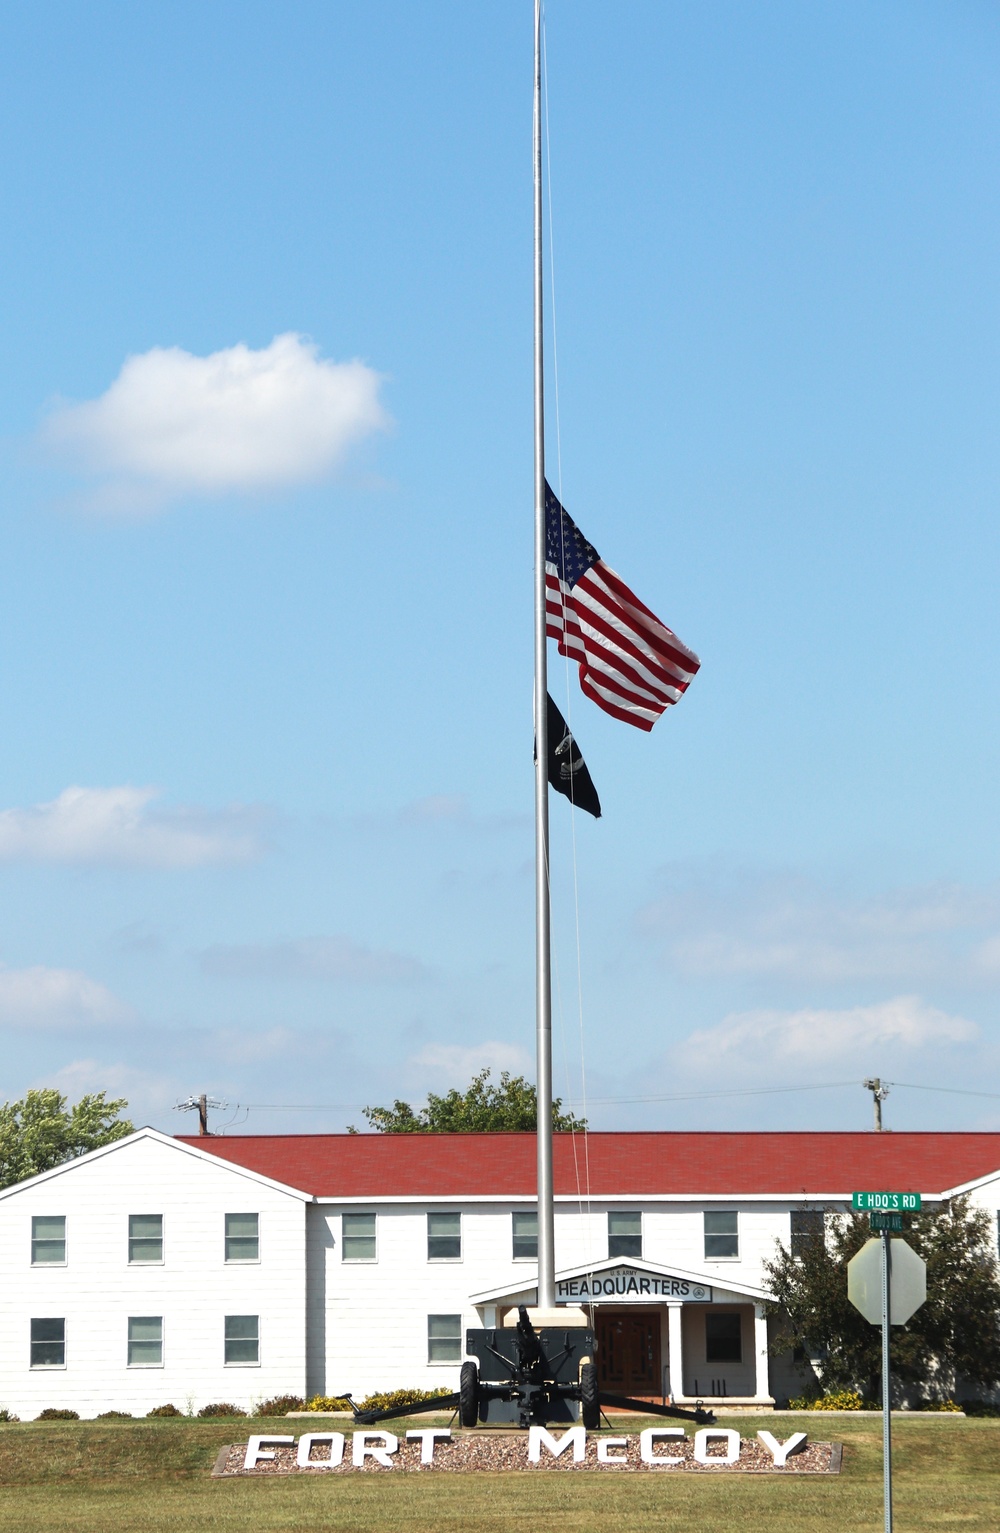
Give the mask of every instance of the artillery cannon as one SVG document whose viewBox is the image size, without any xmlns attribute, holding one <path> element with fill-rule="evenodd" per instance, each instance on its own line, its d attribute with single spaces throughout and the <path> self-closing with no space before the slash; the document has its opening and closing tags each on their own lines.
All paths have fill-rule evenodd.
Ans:
<svg viewBox="0 0 1000 1533">
<path fill-rule="evenodd" d="M 432 1411 L 457 1409 L 462 1427 L 516 1424 L 523 1427 L 580 1420 L 589 1431 L 598 1428 L 602 1406 L 710 1424 L 715 1416 L 698 1405 L 691 1411 L 603 1391 L 599 1387 L 593 1330 L 573 1325 L 543 1325 L 536 1329 L 525 1306 L 521 1305 L 515 1327 L 469 1329 L 466 1334 L 466 1351 L 471 1355 L 461 1366 L 459 1392 L 411 1405 L 363 1411 L 353 1406 L 356 1423 L 367 1425 L 392 1418 Z"/>
</svg>

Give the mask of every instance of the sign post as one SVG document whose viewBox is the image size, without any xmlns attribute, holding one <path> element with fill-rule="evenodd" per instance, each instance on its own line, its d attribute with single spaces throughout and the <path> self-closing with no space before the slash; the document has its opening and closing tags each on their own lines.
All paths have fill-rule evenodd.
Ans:
<svg viewBox="0 0 1000 1533">
<path fill-rule="evenodd" d="M 926 1300 L 926 1265 L 904 1240 L 892 1238 L 892 1231 L 901 1227 L 901 1212 L 921 1208 L 919 1194 L 854 1193 L 853 1208 L 870 1212 L 871 1227 L 879 1236 L 869 1240 L 848 1264 L 848 1299 L 871 1324 L 882 1324 L 882 1375 L 884 1522 L 885 1533 L 892 1533 L 891 1408 L 890 1338 L 892 1325 L 904 1325 Z"/>
<path fill-rule="evenodd" d="M 891 1414 L 890 1367 L 891 1308 L 891 1237 L 888 1230 L 883 1230 L 880 1237 L 881 1247 L 881 1302 L 882 1354 L 883 1463 L 884 1505 L 884 1533 L 892 1533 Z"/>
</svg>

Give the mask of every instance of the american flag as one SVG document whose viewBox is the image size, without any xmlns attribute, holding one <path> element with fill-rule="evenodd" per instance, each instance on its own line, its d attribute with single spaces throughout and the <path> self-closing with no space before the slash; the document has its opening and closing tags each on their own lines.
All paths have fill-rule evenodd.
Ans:
<svg viewBox="0 0 1000 1533">
<path fill-rule="evenodd" d="M 637 598 L 584 537 L 546 483 L 546 632 L 558 641 L 559 653 L 580 661 L 580 685 L 585 694 L 609 714 L 648 731 L 669 705 L 677 702 L 700 667 L 699 658 Z"/>
</svg>

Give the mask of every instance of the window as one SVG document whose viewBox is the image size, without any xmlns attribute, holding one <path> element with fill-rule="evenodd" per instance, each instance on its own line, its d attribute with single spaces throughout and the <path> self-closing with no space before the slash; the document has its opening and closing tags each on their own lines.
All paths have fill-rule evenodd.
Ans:
<svg viewBox="0 0 1000 1533">
<path fill-rule="evenodd" d="M 376 1261 L 376 1215 L 372 1213 L 345 1212 L 342 1216 L 342 1259 L 346 1261 Z"/>
<path fill-rule="evenodd" d="M 428 1315 L 428 1363 L 455 1363 L 461 1361 L 462 1354 L 461 1314 Z"/>
<path fill-rule="evenodd" d="M 739 1257 L 738 1224 L 738 1216 L 736 1211 L 704 1212 L 704 1259 L 735 1258 Z"/>
<path fill-rule="evenodd" d="M 160 1367 L 163 1362 L 162 1329 L 162 1317 L 128 1317 L 128 1337 L 127 1362 L 129 1367 Z"/>
<path fill-rule="evenodd" d="M 65 1367 L 65 1320 L 61 1318 L 39 1318 L 30 1320 L 30 1364 L 31 1368 Z"/>
<path fill-rule="evenodd" d="M 512 1252 L 514 1260 L 537 1260 L 538 1248 L 537 1212 L 513 1212 L 512 1219 L 513 1247 Z"/>
<path fill-rule="evenodd" d="M 609 1211 L 608 1216 L 608 1256 L 642 1258 L 641 1212 Z"/>
<path fill-rule="evenodd" d="M 259 1215 L 255 1213 L 226 1213 L 225 1218 L 225 1262 L 259 1262 Z"/>
<path fill-rule="evenodd" d="M 440 1261 L 461 1259 L 461 1214 L 457 1212 L 429 1212 L 427 1216 L 427 1250 L 428 1260 Z"/>
<path fill-rule="evenodd" d="M 225 1317 L 225 1325 L 224 1360 L 226 1364 L 259 1364 L 259 1317 L 255 1315 L 232 1315 Z"/>
<path fill-rule="evenodd" d="M 163 1263 L 163 1215 L 129 1215 L 129 1250 L 128 1259 L 130 1264 L 155 1263 Z"/>
<path fill-rule="evenodd" d="M 824 1214 L 822 1210 L 792 1210 L 790 1217 L 790 1252 L 793 1258 L 803 1256 L 808 1250 L 813 1241 L 824 1236 Z"/>
<path fill-rule="evenodd" d="M 706 1362 L 742 1362 L 742 1321 L 739 1313 L 714 1313 L 707 1311 L 705 1315 L 706 1335 Z"/>
<path fill-rule="evenodd" d="M 66 1264 L 66 1216 L 34 1216 L 31 1222 L 31 1265 Z"/>
</svg>

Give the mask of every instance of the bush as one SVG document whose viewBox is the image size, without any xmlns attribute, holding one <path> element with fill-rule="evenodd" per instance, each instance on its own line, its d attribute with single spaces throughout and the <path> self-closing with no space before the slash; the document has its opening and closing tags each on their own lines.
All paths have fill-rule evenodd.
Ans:
<svg viewBox="0 0 1000 1533">
<path fill-rule="evenodd" d="M 44 1408 L 35 1419 L 39 1421 L 74 1420 L 79 1420 L 79 1414 L 75 1411 L 70 1409 L 50 1408 Z"/>
<path fill-rule="evenodd" d="M 197 1412 L 198 1418 L 246 1417 L 247 1412 L 235 1404 L 227 1403 L 212 1403 L 204 1406 Z"/>
<path fill-rule="evenodd" d="M 305 1410 L 326 1412 L 333 1411 L 384 1409 L 412 1405 L 451 1394 L 451 1390 L 441 1387 L 430 1390 L 415 1388 L 406 1388 L 385 1392 L 373 1392 L 358 1403 L 347 1397 L 313 1396 L 305 1405 Z"/>
<path fill-rule="evenodd" d="M 98 1415 L 95 1419 L 100 1420 L 130 1420 L 134 1419 L 131 1413 L 124 1412 L 116 1410 L 109 1410 Z"/>
<path fill-rule="evenodd" d="M 300 1397 L 291 1394 L 277 1396 L 262 1402 L 256 1408 L 254 1414 L 258 1416 L 283 1416 L 292 1411 L 299 1411 L 305 1409 L 305 1401 Z"/>
<path fill-rule="evenodd" d="M 841 1390 L 816 1398 L 802 1397 L 789 1400 L 789 1409 L 797 1411 L 830 1411 L 835 1410 L 858 1411 L 877 1407 L 866 1401 L 857 1390 Z"/>
<path fill-rule="evenodd" d="M 6 1407 L 0 1408 L 0 1422 L 9 1423 L 16 1423 L 20 1421 L 20 1418 Z"/>
<path fill-rule="evenodd" d="M 953 1400 L 949 1399 L 944 1401 L 923 1401 L 915 1408 L 924 1412 L 939 1412 L 962 1413 L 962 1407 Z"/>
<path fill-rule="evenodd" d="M 442 1387 L 430 1390 L 418 1389 L 402 1389 L 386 1392 L 376 1392 L 369 1395 L 361 1402 L 359 1409 L 385 1409 L 416 1404 L 448 1395 L 454 1392 Z"/>
<path fill-rule="evenodd" d="M 169 1403 L 152 1409 L 146 1413 L 146 1419 L 157 1418 L 163 1418 L 180 1417 L 184 1414 L 174 1405 Z"/>
<path fill-rule="evenodd" d="M 978 1400 L 967 1400 L 960 1403 L 966 1416 L 973 1417 L 1000 1417 L 1000 1404 Z"/>
</svg>

